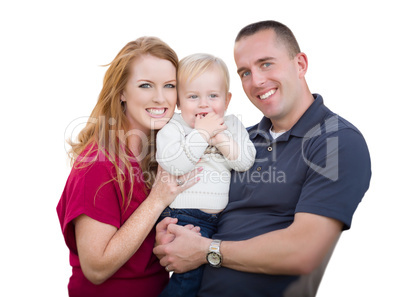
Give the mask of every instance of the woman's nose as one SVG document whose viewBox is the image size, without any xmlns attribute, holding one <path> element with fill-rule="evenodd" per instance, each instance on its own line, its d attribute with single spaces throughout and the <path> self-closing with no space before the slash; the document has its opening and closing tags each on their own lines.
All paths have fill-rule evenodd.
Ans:
<svg viewBox="0 0 402 297">
<path fill-rule="evenodd" d="M 166 101 L 166 97 L 163 91 L 165 90 L 162 89 L 160 89 L 156 91 L 153 98 L 153 101 L 157 103 L 162 103 Z"/>
</svg>

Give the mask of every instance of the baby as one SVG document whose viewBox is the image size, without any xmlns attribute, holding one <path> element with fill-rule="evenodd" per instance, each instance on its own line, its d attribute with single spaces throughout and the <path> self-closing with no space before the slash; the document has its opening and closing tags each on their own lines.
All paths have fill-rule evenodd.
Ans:
<svg viewBox="0 0 402 297">
<path fill-rule="evenodd" d="M 162 213 L 161 218 L 166 217 L 178 218 L 178 224 L 183 225 L 191 224 L 200 227 L 202 236 L 210 237 L 215 233 L 219 213 L 227 206 L 230 181 L 230 170 L 246 171 L 254 164 L 256 150 L 249 138 L 248 133 L 240 121 L 233 115 L 225 116 L 225 112 L 231 99 L 231 94 L 229 90 L 229 75 L 227 67 L 221 59 L 207 54 L 194 54 L 182 59 L 179 64 L 177 77 L 178 85 L 178 108 L 182 114 L 175 114 L 169 122 L 157 133 L 157 148 L 156 157 L 159 164 L 167 171 L 174 175 L 182 175 L 198 167 L 203 167 L 202 173 L 198 175 L 201 179 L 197 184 L 176 197 L 173 203 Z M 201 281 L 203 266 L 195 270 L 182 274 L 173 274 L 168 285 L 160 296 L 196 296 Z M 183 181 L 177 180 L 179 185 Z"/>
</svg>

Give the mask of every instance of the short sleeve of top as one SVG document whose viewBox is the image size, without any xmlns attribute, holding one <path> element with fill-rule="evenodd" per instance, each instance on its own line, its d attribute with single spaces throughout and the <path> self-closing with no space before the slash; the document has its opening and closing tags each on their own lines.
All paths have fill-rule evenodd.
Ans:
<svg viewBox="0 0 402 297">
<path fill-rule="evenodd" d="M 106 161 L 103 162 L 98 160 L 89 165 L 84 164 L 79 168 L 73 168 L 69 177 L 64 191 L 57 209 L 63 233 L 68 247 L 73 251 L 77 253 L 74 232 L 74 228 L 72 221 L 79 216 L 84 214 L 100 222 L 112 225 L 119 229 L 121 223 L 120 212 L 121 206 L 121 196 L 115 182 L 113 181 L 112 164 Z"/>
<path fill-rule="evenodd" d="M 100 285 L 95 285 L 88 281 L 82 271 L 77 250 L 73 220 L 82 214 L 86 215 L 99 222 L 114 226 L 118 229 L 122 226 L 146 198 L 148 193 L 144 183 L 141 169 L 134 159 L 130 160 L 133 171 L 133 181 L 125 174 L 123 190 L 127 197 L 124 203 L 119 184 L 117 180 L 115 166 L 100 152 L 95 148 L 94 153 L 84 158 L 93 159 L 91 163 L 82 162 L 73 167 L 57 207 L 57 211 L 66 244 L 70 251 L 70 263 L 72 271 L 68 287 L 70 296 L 102 297 L 111 296 L 158 296 L 167 283 L 169 276 L 152 251 L 155 243 L 155 232 L 154 227 L 130 259 L 106 281 Z M 126 201 L 133 184 L 132 194 L 130 202 Z"/>
<path fill-rule="evenodd" d="M 353 215 L 365 192 L 368 187 L 371 173 L 370 166 L 370 159 L 368 149 L 364 139 L 360 132 L 352 125 L 340 117 L 333 117 L 324 124 L 311 130 L 304 138 L 302 144 L 302 154 L 304 161 L 307 165 L 307 170 L 299 201 L 294 212 L 304 212 L 313 213 L 336 219 L 344 223 L 343 229 L 345 230 L 350 228 Z"/>
<path fill-rule="evenodd" d="M 218 230 L 214 237 L 224 240 L 241 240 L 276 230 L 285 228 L 293 223 L 295 213 L 302 212 L 315 214 L 342 221 L 344 231 L 351 227 L 353 215 L 369 186 L 371 175 L 371 166 L 369 153 L 367 145 L 360 131 L 350 123 L 327 108 L 323 103 L 322 97 L 317 95 L 315 101 L 296 124 L 288 131 L 277 138 L 272 140 L 268 132 L 272 125 L 271 121 L 265 117 L 255 126 L 250 129 L 250 136 L 257 150 L 256 162 L 249 170 L 243 173 L 232 173 L 228 207 L 220 214 Z"/>
</svg>

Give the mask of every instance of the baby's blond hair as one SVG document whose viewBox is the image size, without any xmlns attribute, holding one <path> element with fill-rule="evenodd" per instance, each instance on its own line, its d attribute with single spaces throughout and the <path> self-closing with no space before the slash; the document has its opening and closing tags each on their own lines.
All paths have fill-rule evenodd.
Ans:
<svg viewBox="0 0 402 297">
<path fill-rule="evenodd" d="M 190 82 L 194 79 L 202 74 L 207 70 L 214 66 L 221 70 L 222 74 L 224 77 L 226 92 L 229 92 L 230 82 L 229 72 L 227 67 L 223 60 L 210 54 L 199 53 L 190 55 L 180 60 L 178 68 L 178 72 L 177 76 L 178 82 L 178 87 L 181 83 Z"/>
</svg>

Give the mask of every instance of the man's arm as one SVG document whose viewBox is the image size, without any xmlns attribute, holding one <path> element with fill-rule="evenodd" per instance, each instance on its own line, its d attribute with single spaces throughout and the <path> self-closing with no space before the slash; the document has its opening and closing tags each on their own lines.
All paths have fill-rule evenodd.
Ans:
<svg viewBox="0 0 402 297">
<path fill-rule="evenodd" d="M 223 242 L 221 248 L 223 259 L 223 265 L 236 270 L 248 272 L 272 274 L 308 274 L 321 264 L 324 258 L 335 245 L 341 233 L 342 223 L 333 219 L 308 213 L 296 213 L 294 222 L 287 228 L 278 230 L 255 237 L 248 240 L 235 242 Z"/>
<path fill-rule="evenodd" d="M 342 223 L 333 219 L 308 213 L 296 213 L 294 222 L 287 228 L 270 232 L 244 241 L 223 241 L 220 248 L 223 259 L 223 266 L 240 271 L 271 274 L 307 274 L 316 268 L 336 243 L 342 230 Z M 160 259 L 161 265 L 168 266 L 176 272 L 181 273 L 195 268 L 206 263 L 206 256 L 211 240 L 207 238 L 196 236 L 178 225 L 169 225 L 168 230 L 175 235 L 175 239 L 170 243 L 156 246 L 154 252 Z"/>
</svg>

